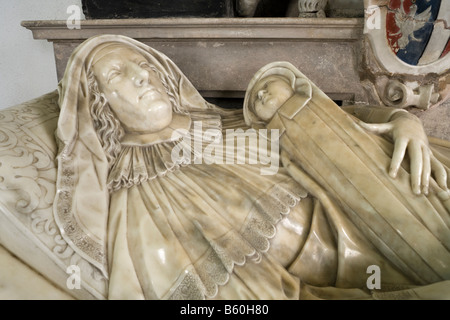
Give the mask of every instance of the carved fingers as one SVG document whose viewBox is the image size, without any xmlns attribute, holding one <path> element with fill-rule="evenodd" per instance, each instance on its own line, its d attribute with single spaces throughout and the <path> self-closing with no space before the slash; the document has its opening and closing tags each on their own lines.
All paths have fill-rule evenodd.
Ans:
<svg viewBox="0 0 450 320">
<path fill-rule="evenodd" d="M 390 167 L 389 171 L 389 175 L 393 178 L 396 178 L 402 162 L 405 156 L 407 147 L 409 142 L 405 139 L 401 139 L 403 140 L 399 140 L 395 141 L 394 152 L 392 158 Z"/>
<path fill-rule="evenodd" d="M 429 146 L 425 146 L 423 147 L 422 148 L 422 155 L 423 159 L 422 172 L 421 184 L 423 194 L 428 195 L 429 191 L 431 172 L 431 152 L 428 147 Z"/>
<path fill-rule="evenodd" d="M 410 171 L 411 187 L 413 192 L 418 195 L 423 194 L 427 195 L 429 193 L 432 177 L 436 180 L 438 187 L 447 191 L 447 186 L 448 172 L 444 165 L 433 155 L 428 143 L 428 139 L 421 123 L 414 115 L 404 112 L 395 114 L 391 121 L 387 123 L 371 124 L 360 122 L 361 127 L 375 134 L 384 134 L 390 137 L 394 143 L 394 149 L 389 170 L 389 174 L 392 178 L 396 178 L 404 159 L 408 155 L 410 163 Z"/>
<path fill-rule="evenodd" d="M 428 146 L 424 146 L 419 142 L 413 140 L 409 142 L 408 148 L 408 152 L 410 160 L 411 185 L 412 189 L 415 194 L 420 195 L 421 193 L 428 194 L 429 179 L 430 171 L 431 170 L 427 169 L 428 177 L 424 167 L 429 168 L 430 166 L 429 162 L 430 160 Z"/>
<path fill-rule="evenodd" d="M 445 191 L 448 191 L 448 173 L 446 167 L 432 154 L 431 153 L 430 162 L 431 166 L 431 170 L 436 181 L 439 187 Z"/>
</svg>

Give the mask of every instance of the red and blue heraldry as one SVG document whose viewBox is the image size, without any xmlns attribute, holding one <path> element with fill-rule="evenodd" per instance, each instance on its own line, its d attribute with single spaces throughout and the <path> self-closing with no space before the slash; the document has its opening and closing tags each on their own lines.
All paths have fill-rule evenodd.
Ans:
<svg viewBox="0 0 450 320">
<path fill-rule="evenodd" d="M 386 23 L 387 39 L 390 47 L 400 60 L 408 64 L 417 66 L 430 63 L 435 61 L 429 61 L 430 56 L 426 51 L 433 51 L 433 55 L 436 60 L 444 57 L 450 51 L 449 32 L 442 32 L 442 25 L 445 25 L 444 29 L 450 28 L 446 19 L 448 6 L 444 3 L 450 0 L 391 0 L 386 18 Z"/>
</svg>

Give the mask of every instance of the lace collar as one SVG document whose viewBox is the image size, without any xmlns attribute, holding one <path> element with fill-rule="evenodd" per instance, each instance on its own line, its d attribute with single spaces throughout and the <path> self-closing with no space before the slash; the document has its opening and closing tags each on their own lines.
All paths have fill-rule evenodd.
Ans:
<svg viewBox="0 0 450 320">
<path fill-rule="evenodd" d="M 156 134 L 130 137 L 126 137 L 122 142 L 122 149 L 110 170 L 108 178 L 108 187 L 111 192 L 130 187 L 166 174 L 175 170 L 181 166 L 185 166 L 189 164 L 199 156 L 195 153 L 195 149 L 191 148 L 183 138 L 182 132 L 188 133 L 192 139 L 198 139 L 198 135 L 193 132 L 199 128 L 197 124 L 201 122 L 201 129 L 203 132 L 210 129 L 222 130 L 222 123 L 220 115 L 212 112 L 209 110 L 191 112 L 190 117 L 184 116 L 178 116 L 176 120 L 176 127 L 170 127 L 168 131 L 161 134 Z M 187 147 L 191 150 L 191 154 L 189 158 L 177 157 L 172 157 L 172 153 L 175 147 L 180 150 Z M 181 128 L 182 130 L 174 131 Z"/>
</svg>

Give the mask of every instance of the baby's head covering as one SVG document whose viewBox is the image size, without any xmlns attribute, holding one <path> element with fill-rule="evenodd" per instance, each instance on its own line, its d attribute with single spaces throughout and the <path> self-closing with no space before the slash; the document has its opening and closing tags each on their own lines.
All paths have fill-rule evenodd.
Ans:
<svg viewBox="0 0 450 320">
<path fill-rule="evenodd" d="M 244 117 L 246 124 L 249 126 L 259 127 L 265 124 L 255 113 L 252 98 L 254 89 L 257 84 L 266 77 L 276 75 L 285 78 L 291 86 L 296 92 L 303 92 L 311 97 L 311 85 L 309 81 L 295 66 L 288 62 L 282 61 L 277 61 L 267 64 L 258 70 L 250 81 L 245 95 L 243 107 Z"/>
</svg>

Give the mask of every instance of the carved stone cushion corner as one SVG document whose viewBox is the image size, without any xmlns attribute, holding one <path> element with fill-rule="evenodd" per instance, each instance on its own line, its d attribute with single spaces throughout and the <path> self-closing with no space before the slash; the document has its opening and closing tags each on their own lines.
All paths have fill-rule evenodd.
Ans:
<svg viewBox="0 0 450 320">
<path fill-rule="evenodd" d="M 106 282 L 92 266 L 84 262 L 68 245 L 63 239 L 55 223 L 53 215 L 53 202 L 56 190 L 55 182 L 57 173 L 55 157 L 57 152 L 57 147 L 54 135 L 59 114 L 58 99 L 58 93 L 54 91 L 22 104 L 0 111 L 0 244 L 16 256 L 32 269 L 53 281 L 56 286 L 65 291 L 71 296 L 78 298 L 103 298 L 106 293 Z M 71 264 L 79 267 L 82 281 L 86 284 L 79 290 L 70 290 L 67 285 L 67 280 L 70 275 L 66 271 Z"/>
</svg>

